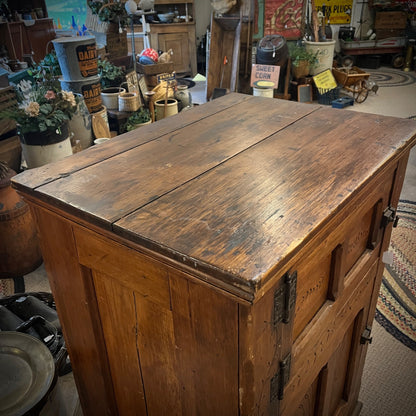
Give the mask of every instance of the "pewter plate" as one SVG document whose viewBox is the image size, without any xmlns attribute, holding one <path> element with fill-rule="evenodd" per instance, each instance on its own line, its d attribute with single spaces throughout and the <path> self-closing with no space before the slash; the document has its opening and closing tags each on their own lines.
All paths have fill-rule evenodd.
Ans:
<svg viewBox="0 0 416 416">
<path fill-rule="evenodd" d="M 55 366 L 52 355 L 48 349 L 42 342 L 31 336 L 22 333 L 10 331 L 0 332 L 0 414 L 3 416 L 16 416 L 23 415 L 37 404 L 48 392 L 52 384 L 54 378 Z"/>
</svg>

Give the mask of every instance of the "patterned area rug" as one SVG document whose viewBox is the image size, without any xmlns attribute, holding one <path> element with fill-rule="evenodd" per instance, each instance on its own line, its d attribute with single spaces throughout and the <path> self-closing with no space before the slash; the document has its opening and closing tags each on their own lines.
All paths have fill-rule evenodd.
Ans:
<svg viewBox="0 0 416 416">
<path fill-rule="evenodd" d="M 405 72 L 401 70 L 390 68 L 384 68 L 384 67 L 377 70 L 373 69 L 365 70 L 371 74 L 369 80 L 374 82 L 380 87 L 393 87 L 404 86 L 409 85 L 416 82 L 416 78 L 413 74 L 409 72 Z"/>
<path fill-rule="evenodd" d="M 376 320 L 391 334 L 405 345 L 416 351 L 416 203 L 408 201 L 400 201 L 398 208 L 398 212 L 399 220 L 397 228 L 393 228 L 390 246 L 390 249 L 393 253 L 393 263 L 390 265 L 386 265 L 383 277 L 377 305 L 376 316 Z"/>
</svg>

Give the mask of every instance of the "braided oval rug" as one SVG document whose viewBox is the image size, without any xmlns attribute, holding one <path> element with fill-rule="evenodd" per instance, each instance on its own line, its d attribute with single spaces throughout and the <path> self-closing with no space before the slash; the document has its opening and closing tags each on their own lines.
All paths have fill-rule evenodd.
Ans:
<svg viewBox="0 0 416 416">
<path fill-rule="evenodd" d="M 386 265 L 383 277 L 377 305 L 376 316 L 376 320 L 394 337 L 413 350 L 416 350 L 416 203 L 409 201 L 400 201 L 398 207 L 397 213 L 399 217 L 398 226 L 393 229 L 389 250 L 393 252 L 393 263 L 390 265 Z"/>
</svg>

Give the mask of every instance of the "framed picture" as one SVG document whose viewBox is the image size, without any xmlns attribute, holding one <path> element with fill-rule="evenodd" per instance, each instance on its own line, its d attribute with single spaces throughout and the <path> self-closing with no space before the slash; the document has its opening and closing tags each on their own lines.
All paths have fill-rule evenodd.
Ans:
<svg viewBox="0 0 416 416">
<path fill-rule="evenodd" d="M 135 71 L 132 71 L 126 74 L 127 88 L 128 92 L 139 92 L 139 82 L 137 74 Z"/>
<path fill-rule="evenodd" d="M 148 88 L 145 80 L 145 76 L 143 75 L 139 78 L 138 82 L 140 91 L 143 98 L 147 103 L 148 100 L 148 96 L 145 94 L 148 92 Z"/>
<path fill-rule="evenodd" d="M 297 90 L 298 103 L 299 102 L 308 103 L 312 103 L 313 100 L 312 95 L 312 85 L 308 84 L 301 84 L 303 85 L 298 85 Z"/>
</svg>

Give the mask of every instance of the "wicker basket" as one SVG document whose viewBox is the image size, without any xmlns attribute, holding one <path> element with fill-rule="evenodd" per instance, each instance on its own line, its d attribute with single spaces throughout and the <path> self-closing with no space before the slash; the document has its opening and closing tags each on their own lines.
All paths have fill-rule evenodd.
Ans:
<svg viewBox="0 0 416 416">
<path fill-rule="evenodd" d="M 174 66 L 173 62 L 169 62 L 165 63 L 161 63 L 150 65 L 143 65 L 139 63 L 137 63 L 137 72 L 146 75 L 155 75 L 165 73 L 169 73 L 173 72 Z"/>
</svg>

